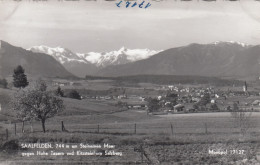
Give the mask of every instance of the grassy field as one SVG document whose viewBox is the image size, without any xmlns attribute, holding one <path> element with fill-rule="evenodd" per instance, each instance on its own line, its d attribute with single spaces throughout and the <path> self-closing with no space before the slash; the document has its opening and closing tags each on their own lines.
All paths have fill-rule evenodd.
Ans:
<svg viewBox="0 0 260 165">
<path fill-rule="evenodd" d="M 116 151 L 123 152 L 123 156 L 113 156 L 109 157 L 103 156 L 99 157 L 93 156 L 75 156 L 71 157 L 65 156 L 39 156 L 25 157 L 21 156 L 22 150 L 11 154 L 11 158 L 6 152 L 0 154 L 0 160 L 8 160 L 25 164 L 32 164 L 36 161 L 40 163 L 45 161 L 55 163 L 63 162 L 68 164 L 73 163 L 78 164 L 82 163 L 99 164 L 125 164 L 138 162 L 140 164 L 155 164 L 155 162 L 162 164 L 227 164 L 238 163 L 244 161 L 248 164 L 254 164 L 256 161 L 256 153 L 260 143 L 259 121 L 260 113 L 253 113 L 252 121 L 256 125 L 244 136 L 240 135 L 238 131 L 234 126 L 229 113 L 208 113 L 149 116 L 143 111 L 137 110 L 117 112 L 111 114 L 89 115 L 57 116 L 47 121 L 46 125 L 47 133 L 42 133 L 40 122 L 33 122 L 34 133 L 31 133 L 29 122 L 25 126 L 25 133 L 21 133 L 21 124 L 17 124 L 17 134 L 14 136 L 14 124 L 2 123 L 0 127 L 9 129 L 10 139 L 17 139 L 19 143 L 26 142 L 45 142 L 71 144 L 87 143 L 92 144 L 101 144 L 106 142 L 116 145 Z M 246 154 L 240 155 L 210 155 L 207 151 L 211 148 L 223 148 L 229 151 L 233 149 L 244 150 Z M 60 121 L 63 121 L 68 132 L 61 132 Z M 143 159 L 137 149 L 141 144 L 144 149 Z M 205 123 L 208 123 L 208 133 L 205 132 Z M 71 150 L 65 149 L 59 149 L 60 152 L 66 152 Z M 135 134 L 134 127 L 134 123 L 138 126 Z M 99 134 L 97 131 L 97 124 L 100 124 Z M 174 126 L 172 135 L 170 124 Z M 47 149 L 41 149 L 41 151 L 51 152 Z M 30 149 L 25 152 L 32 152 L 36 150 Z"/>
<path fill-rule="evenodd" d="M 76 114 L 70 115 L 71 111 L 65 112 L 57 116 L 46 121 L 46 126 L 47 130 L 52 131 L 59 131 L 61 128 L 61 121 L 63 121 L 66 129 L 71 132 L 97 132 L 98 126 L 99 124 L 99 131 L 109 133 L 127 133 L 131 134 L 135 132 L 135 126 L 136 128 L 136 134 L 164 134 L 169 135 L 173 134 L 204 133 L 239 133 L 239 128 L 235 125 L 234 120 L 228 112 L 205 113 L 183 114 L 175 114 L 152 116 L 154 115 L 147 115 L 145 111 L 139 110 L 132 110 L 99 114 L 98 115 L 96 111 L 92 114 L 83 112 L 79 110 Z M 250 129 L 247 130 L 250 132 L 260 132 L 259 128 L 260 126 L 260 120 L 259 122 L 260 113 L 255 112 L 251 114 L 250 121 Z M 41 131 L 41 125 L 39 121 L 34 121 L 32 125 L 34 130 L 38 132 Z M 26 123 L 25 128 L 31 130 L 30 123 Z M 21 126 L 21 123 L 17 123 L 18 132 Z M 6 120 L 7 117 L 2 115 L 2 119 Z M 104 110 L 110 111 L 104 108 Z"/>
</svg>

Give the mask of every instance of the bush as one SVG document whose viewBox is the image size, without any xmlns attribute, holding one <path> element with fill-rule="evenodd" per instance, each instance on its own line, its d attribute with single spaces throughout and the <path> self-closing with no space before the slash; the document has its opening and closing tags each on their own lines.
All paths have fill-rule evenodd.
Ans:
<svg viewBox="0 0 260 165">
<path fill-rule="evenodd" d="M 18 141 L 16 140 L 11 140 L 6 142 L 5 142 L 1 148 L 3 148 L 1 149 L 7 152 L 18 151 L 19 147 Z"/>
<path fill-rule="evenodd" d="M 68 97 L 74 99 L 76 99 L 81 100 L 81 96 L 80 95 L 76 90 L 73 90 L 69 92 L 67 96 Z"/>
<path fill-rule="evenodd" d="M 6 79 L 0 79 L 0 87 L 3 88 L 7 88 L 8 83 Z"/>
<path fill-rule="evenodd" d="M 218 111 L 219 109 L 217 105 L 218 104 L 213 103 L 215 104 L 211 104 L 210 106 L 210 110 L 213 111 Z"/>
</svg>

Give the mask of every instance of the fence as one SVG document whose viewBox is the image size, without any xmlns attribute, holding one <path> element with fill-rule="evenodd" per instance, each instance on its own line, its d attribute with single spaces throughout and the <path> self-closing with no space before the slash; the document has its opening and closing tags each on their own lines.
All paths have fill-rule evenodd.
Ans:
<svg viewBox="0 0 260 165">
<path fill-rule="evenodd" d="M 109 134 L 127 134 L 131 135 L 137 134 L 142 135 L 146 135 L 163 134 L 167 135 L 184 134 L 199 134 L 222 133 L 239 133 L 240 129 L 235 127 L 234 128 L 234 123 L 230 122 L 223 122 L 219 123 L 209 122 L 191 122 L 179 123 L 177 124 L 173 122 L 167 123 L 151 123 L 147 122 L 131 123 L 121 123 L 99 124 L 71 124 L 61 121 L 59 124 L 58 122 L 54 125 L 46 125 L 47 132 L 59 132 L 82 133 L 86 133 Z M 7 128 L 1 129 L 0 135 L 0 139 L 4 140 L 8 140 L 10 135 L 15 136 L 18 134 L 29 133 L 35 133 L 42 132 L 41 124 L 34 124 L 27 122 L 23 122 L 21 123 L 9 123 Z M 248 128 L 248 132 L 260 132 L 259 127 L 257 126 Z"/>
</svg>

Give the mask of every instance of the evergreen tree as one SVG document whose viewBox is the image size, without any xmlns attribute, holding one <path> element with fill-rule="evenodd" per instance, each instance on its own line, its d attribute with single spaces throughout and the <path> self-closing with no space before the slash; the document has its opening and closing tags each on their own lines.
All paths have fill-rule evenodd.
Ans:
<svg viewBox="0 0 260 165">
<path fill-rule="evenodd" d="M 71 98 L 81 100 L 81 96 L 80 95 L 76 90 L 73 90 L 68 93 L 68 97 Z"/>
<path fill-rule="evenodd" d="M 56 95 L 62 97 L 64 97 L 64 92 L 61 90 L 60 85 L 55 92 Z"/>
<path fill-rule="evenodd" d="M 27 80 L 27 76 L 25 75 L 24 70 L 22 67 L 22 66 L 19 65 L 18 67 L 14 69 L 13 80 L 14 87 L 19 88 L 23 88 L 27 86 L 29 84 Z"/>
</svg>

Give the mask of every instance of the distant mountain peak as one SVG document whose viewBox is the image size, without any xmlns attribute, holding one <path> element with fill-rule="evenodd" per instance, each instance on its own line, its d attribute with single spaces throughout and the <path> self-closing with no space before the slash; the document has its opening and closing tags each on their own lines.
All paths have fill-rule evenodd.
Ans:
<svg viewBox="0 0 260 165">
<path fill-rule="evenodd" d="M 243 47 L 247 47 L 251 45 L 242 42 L 234 41 L 216 41 L 212 43 L 210 43 L 215 45 L 224 44 L 234 44 L 239 45 Z"/>
<path fill-rule="evenodd" d="M 69 62 L 73 60 L 78 60 L 78 62 L 89 63 L 96 65 L 98 67 L 105 67 L 110 65 L 114 65 L 123 64 L 140 60 L 145 59 L 155 54 L 161 52 L 147 49 L 128 49 L 128 48 L 124 46 L 117 50 L 108 52 L 104 52 L 100 53 L 98 52 L 80 53 L 74 53 L 68 49 L 60 47 L 60 46 L 53 48 L 43 45 L 39 46 L 34 46 L 26 50 L 29 50 L 35 52 L 39 52 L 48 54 L 54 57 L 55 59 L 63 64 Z"/>
<path fill-rule="evenodd" d="M 57 52 L 62 53 L 66 51 L 71 51 L 67 49 L 60 46 L 55 47 L 51 48 L 53 47 L 44 46 L 46 45 L 41 45 L 39 46 L 34 46 L 26 50 L 32 50 L 37 49 L 38 51 L 45 52 L 46 50 L 49 51 L 48 54 L 51 55 L 51 53 Z"/>
<path fill-rule="evenodd" d="M 118 50 L 120 52 L 127 51 L 127 48 L 124 46 L 122 47 Z"/>
<path fill-rule="evenodd" d="M 88 67 L 88 69 L 83 74 L 87 74 L 89 70 L 93 71 L 96 66 L 96 69 L 103 68 L 112 65 L 117 65 L 124 64 L 137 61 L 140 60 L 146 59 L 160 52 L 160 51 L 151 50 L 147 49 L 129 49 L 124 46 L 117 50 L 106 52 L 98 53 L 100 52 L 79 53 L 75 53 L 71 51 L 70 50 L 59 46 L 53 48 L 43 45 L 39 46 L 34 46 L 26 50 L 28 50 L 34 52 L 38 52 L 47 54 L 54 57 L 56 60 L 60 62 L 63 66 L 71 72 L 79 76 L 83 76 L 77 71 L 79 70 L 82 72 L 83 69 L 78 69 L 77 67 L 85 68 Z M 90 70 L 89 68 L 90 66 L 91 68 Z"/>
<path fill-rule="evenodd" d="M 135 62 L 125 65 L 110 66 L 100 70 L 96 75 L 101 76 L 116 76 L 145 74 L 172 75 L 189 75 L 212 76 L 254 76 L 259 77 L 260 73 L 260 58 L 259 54 L 260 50 L 260 47 L 246 44 L 241 42 L 229 41 L 224 42 L 222 41 L 218 41 L 208 44 L 201 44 L 195 43 L 180 47 L 175 48 L 171 48 L 167 50 L 161 52 L 149 58 Z"/>
</svg>

